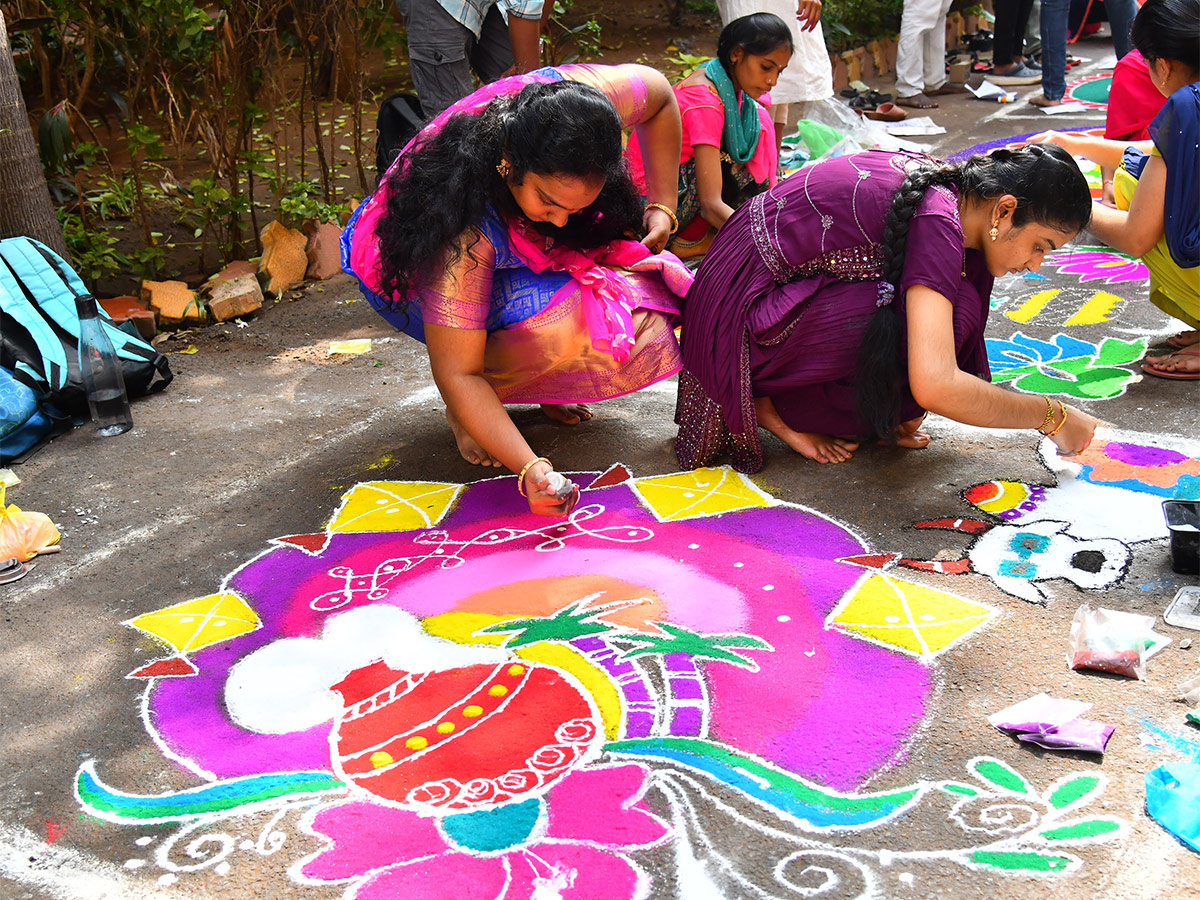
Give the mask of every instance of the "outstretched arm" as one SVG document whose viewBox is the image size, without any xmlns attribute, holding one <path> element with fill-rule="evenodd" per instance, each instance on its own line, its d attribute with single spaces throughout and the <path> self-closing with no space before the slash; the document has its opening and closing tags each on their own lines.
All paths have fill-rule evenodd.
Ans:
<svg viewBox="0 0 1200 900">
<path fill-rule="evenodd" d="M 1127 147 L 1134 147 L 1148 154 L 1153 148 L 1152 141 L 1128 142 L 1111 140 L 1089 134 L 1049 131 L 1029 137 L 1027 143 L 1051 143 L 1061 147 L 1074 156 L 1081 156 L 1094 162 L 1103 167 L 1114 169 L 1120 165 L 1123 153 Z"/>
<path fill-rule="evenodd" d="M 1164 233 L 1164 211 L 1166 196 L 1166 166 L 1161 157 L 1151 155 L 1146 163 L 1127 211 L 1096 204 L 1088 229 L 1105 243 L 1116 249 L 1134 256 L 1141 257 L 1155 246 Z"/>
<path fill-rule="evenodd" d="M 679 161 L 681 153 L 682 132 L 680 114 L 676 98 L 669 82 L 660 72 L 649 67 L 637 65 L 622 68 L 633 70 L 630 74 L 643 80 L 647 94 L 646 116 L 635 127 L 644 162 L 648 203 L 660 203 L 676 211 L 678 195 Z M 656 252 L 664 247 L 673 223 L 663 210 L 648 206 L 644 220 L 647 233 L 642 242 Z"/>
<path fill-rule="evenodd" d="M 966 424 L 987 427 L 1022 428 L 1037 429 L 1045 419 L 1047 410 L 1046 399 L 1040 396 L 1020 394 L 1000 388 L 961 370 L 956 363 L 953 327 L 953 306 L 946 297 L 923 285 L 915 285 L 906 292 L 910 392 L 918 404 L 930 411 Z M 1080 453 L 1090 444 L 1096 425 L 1094 418 L 1072 407 L 1065 407 L 1066 421 L 1051 438 L 1063 455 Z M 1057 426 L 1061 419 L 1055 402 L 1053 422 Z"/>
<path fill-rule="evenodd" d="M 483 375 L 486 331 L 456 328 L 425 323 L 426 344 L 434 379 L 450 413 L 466 431 L 487 453 L 514 472 L 520 472 L 529 461 L 537 457 L 508 415 L 496 394 Z M 541 461 L 527 468 L 524 484 L 531 512 L 546 515 L 560 515 L 566 512 L 566 504 L 551 493 L 545 477 L 552 468 Z"/>
</svg>

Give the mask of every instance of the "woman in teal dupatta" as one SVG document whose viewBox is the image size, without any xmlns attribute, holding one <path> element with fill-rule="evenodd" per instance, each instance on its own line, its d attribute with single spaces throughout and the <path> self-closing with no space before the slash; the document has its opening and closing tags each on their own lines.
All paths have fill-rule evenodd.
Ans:
<svg viewBox="0 0 1200 900">
<path fill-rule="evenodd" d="M 735 19 L 722 31 L 718 41 L 718 55 L 673 87 L 681 112 L 683 134 L 679 176 L 678 218 L 680 227 L 667 247 L 683 258 L 703 253 L 717 230 L 741 203 L 774 185 L 778 178 L 778 153 L 773 124 L 763 98 L 769 106 L 769 92 L 793 56 L 792 34 L 784 21 L 771 13 L 759 13 Z M 626 151 L 636 184 L 643 183 L 642 155 L 635 137 Z"/>
</svg>

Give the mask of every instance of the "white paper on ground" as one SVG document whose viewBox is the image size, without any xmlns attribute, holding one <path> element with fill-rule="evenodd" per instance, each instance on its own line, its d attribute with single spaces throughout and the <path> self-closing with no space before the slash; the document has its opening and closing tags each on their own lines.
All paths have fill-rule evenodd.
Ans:
<svg viewBox="0 0 1200 900">
<path fill-rule="evenodd" d="M 988 100 L 993 100 L 999 102 L 1011 102 L 1016 99 L 1017 93 L 1014 91 L 1008 91 L 986 79 L 985 78 L 978 88 L 971 87 L 969 84 L 965 86 L 974 94 L 977 99 Z"/>
<path fill-rule="evenodd" d="M 1065 102 L 1054 106 L 1041 107 L 1042 112 L 1048 115 L 1058 115 L 1075 112 L 1084 112 L 1090 108 L 1079 102 Z"/>
<path fill-rule="evenodd" d="M 931 117 L 921 116 L 900 121 L 883 123 L 888 133 L 897 136 L 937 135 L 946 133 L 946 129 L 935 122 Z"/>
</svg>

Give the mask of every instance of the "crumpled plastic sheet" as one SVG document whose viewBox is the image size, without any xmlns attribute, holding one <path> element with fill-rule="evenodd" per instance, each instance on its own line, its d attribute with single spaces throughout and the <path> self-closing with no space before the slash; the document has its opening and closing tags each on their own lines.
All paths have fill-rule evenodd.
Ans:
<svg viewBox="0 0 1200 900">
<path fill-rule="evenodd" d="M 1080 750 L 1102 754 L 1115 728 L 1107 724 L 1078 718 L 1092 707 L 1090 703 L 1051 697 L 1044 692 L 989 716 L 988 722 L 1000 730 L 1013 734 L 1021 741 L 1050 749 Z"/>
<path fill-rule="evenodd" d="M 1180 693 L 1180 698 L 1191 707 L 1195 707 L 1200 706 L 1200 675 L 1178 684 L 1178 689 Z"/>
<path fill-rule="evenodd" d="M 60 538 L 59 532 L 50 519 L 43 513 L 23 511 L 14 504 L 4 507 L 4 486 L 0 482 L 0 559 L 15 558 L 22 562 L 32 559 L 41 551 L 57 543 Z"/>
<path fill-rule="evenodd" d="M 1157 767 L 1146 775 L 1146 806 L 1148 814 L 1181 841 L 1195 851 L 1200 852 L 1200 764 L 1186 761 L 1174 761 Z"/>
</svg>

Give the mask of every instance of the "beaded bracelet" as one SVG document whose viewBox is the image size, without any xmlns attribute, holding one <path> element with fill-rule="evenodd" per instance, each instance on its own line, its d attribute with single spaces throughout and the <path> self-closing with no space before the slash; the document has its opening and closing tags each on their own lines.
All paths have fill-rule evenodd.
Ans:
<svg viewBox="0 0 1200 900">
<path fill-rule="evenodd" d="M 680 226 L 679 220 L 675 212 L 665 205 L 658 202 L 651 202 L 646 205 L 647 209 L 653 208 L 658 209 L 667 214 L 671 221 L 672 227 L 669 233 L 672 235 L 676 233 Z"/>
<path fill-rule="evenodd" d="M 1062 419 L 1054 429 L 1046 434 L 1047 437 L 1053 437 L 1064 425 L 1067 419 L 1067 408 L 1063 402 L 1059 401 Z"/>
<path fill-rule="evenodd" d="M 552 463 L 547 459 L 543 457 L 538 457 L 525 464 L 518 476 L 518 490 L 522 497 L 527 497 L 524 485 L 525 477 L 529 469 L 535 464 L 542 461 L 552 468 Z"/>
</svg>

